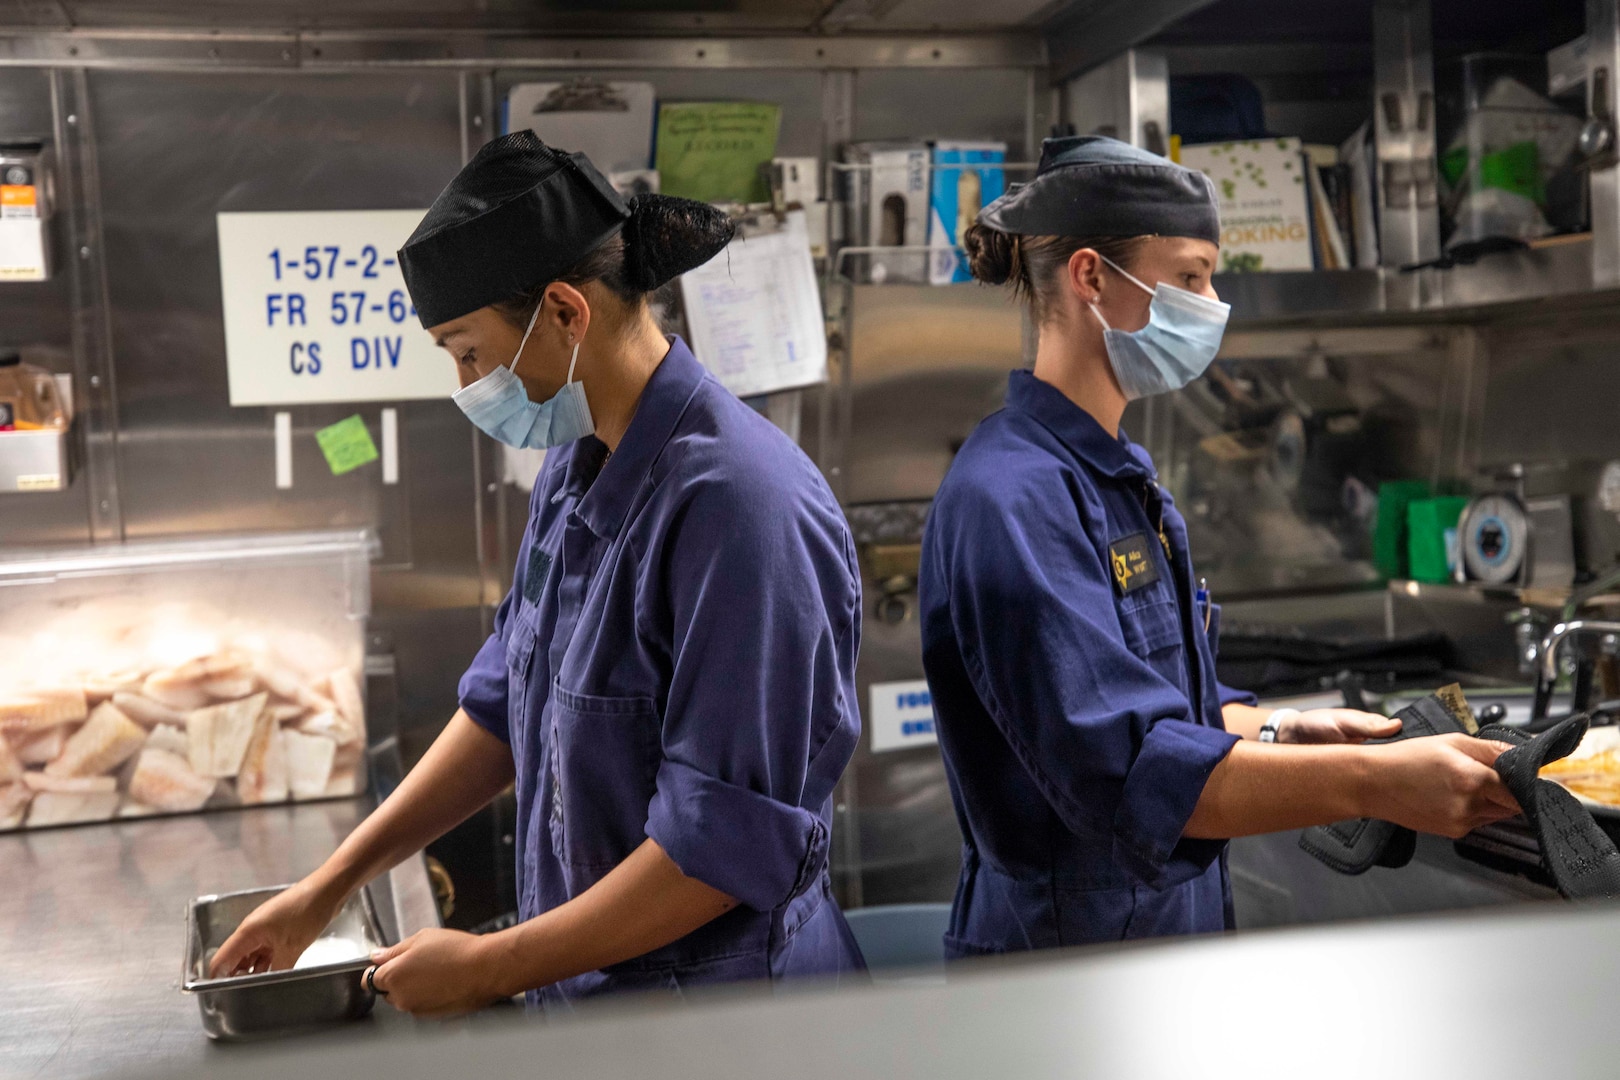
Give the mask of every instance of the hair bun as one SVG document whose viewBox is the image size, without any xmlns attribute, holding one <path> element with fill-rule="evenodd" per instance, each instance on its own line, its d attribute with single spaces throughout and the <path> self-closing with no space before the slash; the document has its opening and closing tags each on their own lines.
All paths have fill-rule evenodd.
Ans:
<svg viewBox="0 0 1620 1080">
<path fill-rule="evenodd" d="M 657 194 L 643 194 L 630 199 L 631 216 L 622 229 L 626 285 L 639 292 L 652 292 L 678 275 L 706 263 L 727 246 L 735 232 L 735 224 L 724 212 L 704 202 Z"/>
<path fill-rule="evenodd" d="M 975 223 L 966 230 L 963 237 L 963 246 L 967 256 L 971 274 L 978 281 L 992 285 L 1003 285 L 1014 276 L 1016 256 L 1014 236 L 986 225 Z"/>
</svg>

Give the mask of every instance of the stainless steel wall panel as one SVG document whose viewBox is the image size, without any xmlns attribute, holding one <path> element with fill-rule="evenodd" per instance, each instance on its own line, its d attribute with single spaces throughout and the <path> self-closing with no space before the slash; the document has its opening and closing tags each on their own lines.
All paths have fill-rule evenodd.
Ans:
<svg viewBox="0 0 1620 1080">
<path fill-rule="evenodd" d="M 113 343 L 120 383 L 119 419 L 125 442 L 126 528 L 131 536 L 235 528 L 377 525 L 386 498 L 376 469 L 332 478 L 314 449 L 311 431 L 358 410 L 339 405 L 292 408 L 298 452 L 291 491 L 274 490 L 270 408 L 232 409 L 228 400 L 215 217 L 219 211 L 415 208 L 425 206 L 459 165 L 455 85 L 452 77 L 431 75 L 346 78 L 215 77 L 98 73 L 92 77 L 104 179 L 103 203 L 113 303 Z M 466 450 L 460 445 L 443 450 L 451 468 Z M 412 410 L 430 415 L 451 406 L 431 403 Z M 384 536 L 385 547 L 399 548 L 399 538 Z M 359 410 L 375 424 L 375 406 Z"/>
<path fill-rule="evenodd" d="M 381 404 L 293 406 L 294 484 L 289 491 L 274 487 L 273 414 L 277 407 L 231 408 L 228 397 L 215 217 L 219 211 L 424 208 L 461 164 L 457 76 L 452 73 L 382 73 L 366 76 L 205 76 L 94 71 L 90 76 L 101 169 L 126 531 L 131 537 L 314 527 L 361 526 L 377 529 L 383 544 L 374 624 L 399 657 L 404 725 L 441 724 L 453 709 L 455 677 L 480 644 L 471 437 L 464 419 L 449 401 L 399 402 L 400 484 L 384 485 L 377 467 L 332 477 L 312 438 L 316 429 L 358 412 L 378 438 Z"/>
<path fill-rule="evenodd" d="M 860 285 L 836 290 L 847 314 L 847 381 L 838 384 L 832 403 L 848 406 L 836 423 L 842 496 L 848 506 L 863 565 L 864 630 L 856 680 L 863 715 L 868 710 L 873 683 L 923 679 L 915 597 L 915 564 L 906 565 L 905 547 L 919 543 L 925 513 L 957 449 L 980 420 L 1001 405 L 1009 370 L 1022 366 L 1022 312 L 1004 290 L 966 286 Z M 843 900 L 861 904 L 949 900 L 957 879 L 961 841 L 939 753 L 934 746 L 873 754 L 869 726 L 840 792 L 840 841 L 834 864 Z M 888 566 L 874 566 L 874 546 L 889 545 Z"/>
<path fill-rule="evenodd" d="M 57 275 L 47 282 L 7 282 L 0 285 L 0 345 L 22 349 L 25 361 L 65 375 L 74 373 L 72 310 L 68 275 L 67 215 L 60 210 L 51 225 Z M 90 539 L 86 485 L 78 481 L 61 493 L 0 494 L 0 547 L 16 544 L 58 545 L 84 542 Z M 53 143 L 55 125 L 48 71 L 0 69 L 0 138 L 36 138 Z"/>
<path fill-rule="evenodd" d="M 846 451 L 845 501 L 850 504 L 931 499 L 958 447 L 981 418 L 1000 406 L 1008 371 L 1021 366 L 1021 311 L 1004 290 L 969 285 L 949 286 L 851 286 L 850 320 L 852 423 Z"/>
<path fill-rule="evenodd" d="M 1615 422 L 1620 403 L 1620 329 L 1612 312 L 1594 312 L 1584 318 L 1570 313 L 1554 320 L 1538 319 L 1489 331 L 1489 370 L 1478 456 L 1483 467 L 1520 461 L 1571 461 L 1620 459 L 1620 425 Z"/>
<path fill-rule="evenodd" d="M 1008 144 L 1010 161 L 1029 161 L 1039 148 L 1026 146 L 1026 120 L 1029 102 L 1026 70 L 1012 67 L 944 72 L 906 69 L 862 69 L 856 74 L 854 139 L 863 140 L 938 138 L 1002 140 Z"/>
</svg>

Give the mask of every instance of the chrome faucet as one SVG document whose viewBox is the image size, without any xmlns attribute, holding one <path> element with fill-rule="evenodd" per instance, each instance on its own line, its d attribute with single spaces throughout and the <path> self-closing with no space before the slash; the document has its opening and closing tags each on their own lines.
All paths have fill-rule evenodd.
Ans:
<svg viewBox="0 0 1620 1080">
<path fill-rule="evenodd" d="M 1541 644 L 1541 678 L 1549 682 L 1556 682 L 1559 673 L 1557 660 L 1558 648 L 1566 638 L 1602 635 L 1620 636 L 1620 621 L 1578 620 L 1562 621 L 1553 627 Z"/>
<path fill-rule="evenodd" d="M 1549 710 L 1552 693 L 1559 675 L 1559 648 L 1566 639 L 1599 636 L 1606 638 L 1605 645 L 1612 652 L 1620 642 L 1620 622 L 1575 619 L 1558 622 L 1540 644 L 1539 672 L 1531 715 L 1532 723 L 1546 719 Z M 1583 711 L 1589 703 L 1583 699 L 1590 696 L 1591 680 L 1590 662 L 1581 665 L 1585 668 L 1584 674 L 1578 668 L 1575 694 L 1571 711 Z"/>
</svg>

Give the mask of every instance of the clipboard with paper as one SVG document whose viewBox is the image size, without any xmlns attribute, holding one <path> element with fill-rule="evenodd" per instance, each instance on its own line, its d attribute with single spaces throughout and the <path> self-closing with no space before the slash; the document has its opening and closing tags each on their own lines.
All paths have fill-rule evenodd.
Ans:
<svg viewBox="0 0 1620 1080">
<path fill-rule="evenodd" d="M 776 231 L 746 230 L 713 260 L 681 277 L 681 288 L 691 346 L 697 358 L 732 392 L 743 398 L 824 383 L 827 376 L 827 350 L 824 318 L 803 211 L 790 211 Z"/>
</svg>

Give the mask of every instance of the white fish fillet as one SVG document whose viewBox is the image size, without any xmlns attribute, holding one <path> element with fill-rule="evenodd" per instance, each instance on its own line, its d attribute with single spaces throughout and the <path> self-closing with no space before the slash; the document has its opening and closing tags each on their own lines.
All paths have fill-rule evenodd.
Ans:
<svg viewBox="0 0 1620 1080">
<path fill-rule="evenodd" d="M 8 739 L 0 736 L 0 785 L 15 783 L 21 780 L 24 770 L 24 766 L 13 749 Z"/>
<path fill-rule="evenodd" d="M 81 687 L 28 691 L 0 698 L 0 731 L 15 734 L 36 732 L 61 724 L 82 720 L 88 715 L 89 705 Z"/>
<path fill-rule="evenodd" d="M 116 793 L 116 779 L 111 776 L 59 777 L 36 771 L 29 771 L 24 774 L 23 780 L 26 785 L 36 791 L 69 794 L 97 794 L 111 792 Z"/>
<path fill-rule="evenodd" d="M 95 776 L 111 772 L 138 751 L 147 739 L 146 730 L 132 721 L 113 704 L 104 703 L 96 707 L 87 722 L 68 738 L 61 755 L 45 767 L 46 774 L 58 777 Z"/>
<path fill-rule="evenodd" d="M 300 686 L 294 699 L 308 711 L 313 712 L 320 712 L 333 710 L 335 706 L 334 702 L 328 697 L 317 692 L 307 686 Z"/>
<path fill-rule="evenodd" d="M 327 683 L 338 712 L 348 723 L 350 727 L 357 735 L 364 727 L 364 707 L 361 693 L 352 673 L 346 668 L 340 668 L 330 673 Z"/>
<path fill-rule="evenodd" d="M 209 702 L 209 696 L 201 687 L 198 679 L 180 675 L 180 669 L 154 671 L 143 683 L 142 694 L 173 709 L 188 710 L 200 708 Z"/>
<path fill-rule="evenodd" d="M 186 758 L 189 754 L 189 740 L 185 731 L 178 727 L 166 724 L 155 727 L 150 734 L 143 749 L 161 749 Z"/>
<path fill-rule="evenodd" d="M 199 776 L 182 756 L 159 749 L 147 749 L 142 751 L 129 787 L 129 797 L 139 803 L 164 811 L 191 811 L 199 809 L 209 800 L 217 785 L 217 780 Z"/>
<path fill-rule="evenodd" d="M 149 727 L 164 724 L 183 726 L 187 715 L 181 711 L 138 693 L 114 693 L 111 702 L 133 720 Z"/>
<path fill-rule="evenodd" d="M 248 804 L 284 802 L 288 795 L 288 765 L 285 741 L 280 736 L 279 727 L 266 709 L 260 716 L 243 760 L 237 783 L 237 791 L 242 802 Z"/>
<path fill-rule="evenodd" d="M 178 679 L 205 682 L 221 678 L 234 677 L 249 673 L 249 660 L 244 656 L 228 650 L 208 654 L 186 662 L 173 670 Z"/>
<path fill-rule="evenodd" d="M 106 820 L 114 816 L 120 797 L 116 792 L 104 793 L 68 793 L 47 791 L 34 796 L 27 817 L 27 827 L 34 827 Z"/>
<path fill-rule="evenodd" d="M 278 724 L 288 723 L 292 721 L 298 720 L 306 715 L 306 711 L 302 706 L 292 703 L 277 703 L 267 707 L 266 713 Z"/>
<path fill-rule="evenodd" d="M 238 774 L 257 721 L 267 701 L 267 695 L 261 693 L 248 699 L 196 710 L 187 719 L 190 763 L 195 772 L 203 776 L 223 778 L 234 777 Z"/>
<path fill-rule="evenodd" d="M 254 664 L 253 670 L 260 682 L 272 693 L 281 698 L 296 699 L 298 692 L 303 686 L 303 680 L 295 672 L 267 660 L 262 660 Z"/>
<path fill-rule="evenodd" d="M 126 800 L 117 813 L 117 817 L 121 819 L 151 816 L 163 812 L 156 808 L 134 801 Z"/>
<path fill-rule="evenodd" d="M 111 698 L 116 694 L 138 691 L 143 681 L 143 673 L 136 671 L 128 671 L 94 676 L 85 681 L 84 689 L 88 702 L 93 706 Z"/>
<path fill-rule="evenodd" d="M 216 701 L 229 701 L 244 698 L 254 693 L 257 686 L 257 681 L 250 672 L 230 674 L 202 680 L 199 685 L 203 691 Z"/>
<path fill-rule="evenodd" d="M 283 729 L 279 735 L 285 741 L 291 794 L 294 799 L 318 798 L 324 795 L 331 773 L 337 746 L 331 739 L 314 735 L 306 735 L 294 730 Z"/>
<path fill-rule="evenodd" d="M 56 726 L 33 737 L 11 742 L 19 760 L 25 765 L 44 765 L 61 755 L 68 734 L 64 727 Z"/>
<path fill-rule="evenodd" d="M 318 712 L 331 709 L 335 706 L 330 699 L 311 688 L 303 677 L 289 667 L 262 659 L 252 666 L 252 673 L 269 692 L 277 697 L 300 706 L 300 714 L 304 711 Z M 287 717 L 279 721 L 287 723 Z"/>
<path fill-rule="evenodd" d="M 334 710 L 308 715 L 296 728 L 306 734 L 323 736 L 332 740 L 340 746 L 345 746 L 358 742 L 360 732 L 344 717 Z"/>
<path fill-rule="evenodd" d="M 12 829 L 21 825 L 28 806 L 34 795 L 33 790 L 20 783 L 0 785 L 0 829 Z"/>
<path fill-rule="evenodd" d="M 327 797 L 340 797 L 356 795 L 361 789 L 361 785 L 357 767 L 352 766 L 340 769 L 336 769 L 332 772 L 323 795 Z"/>
</svg>

